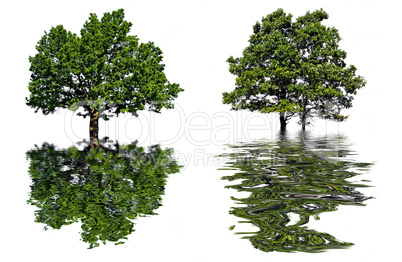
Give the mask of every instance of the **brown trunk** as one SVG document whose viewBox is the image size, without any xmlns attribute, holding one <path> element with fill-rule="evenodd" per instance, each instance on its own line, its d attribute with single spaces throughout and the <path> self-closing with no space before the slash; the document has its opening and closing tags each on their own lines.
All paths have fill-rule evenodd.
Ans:
<svg viewBox="0 0 402 262">
<path fill-rule="evenodd" d="M 94 148 L 98 145 L 99 145 L 98 139 L 99 125 L 99 113 L 94 107 L 90 112 L 90 121 L 89 132 L 91 144 L 91 147 Z"/>
<path fill-rule="evenodd" d="M 280 129 L 281 131 L 285 131 L 286 130 L 286 126 L 287 124 L 285 118 L 285 113 L 280 113 Z"/>
</svg>

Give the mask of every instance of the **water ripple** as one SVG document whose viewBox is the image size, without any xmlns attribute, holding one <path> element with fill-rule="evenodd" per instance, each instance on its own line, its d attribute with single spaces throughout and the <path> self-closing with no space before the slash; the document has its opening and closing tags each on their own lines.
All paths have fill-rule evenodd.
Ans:
<svg viewBox="0 0 402 262">
<path fill-rule="evenodd" d="M 372 163 L 356 162 L 353 158 L 356 154 L 349 149 L 345 139 L 339 137 L 325 138 L 310 140 L 291 141 L 284 139 L 276 141 L 261 141 L 245 144 L 231 145 L 232 152 L 219 156 L 226 159 L 226 164 L 224 170 L 237 170 L 233 175 L 222 178 L 226 180 L 239 182 L 226 186 L 242 192 L 250 192 L 249 196 L 245 198 L 231 198 L 239 205 L 232 208 L 230 213 L 259 228 L 259 232 L 236 232 L 245 236 L 256 248 L 267 252 L 271 251 L 292 252 L 296 251 L 313 252 L 319 252 L 329 249 L 350 247 L 352 243 L 340 241 L 330 234 L 309 229 L 305 226 L 311 217 L 319 220 L 319 214 L 324 212 L 335 211 L 339 205 L 357 205 L 364 206 L 363 202 L 370 198 L 357 191 L 358 188 L 368 187 L 367 185 L 349 180 L 369 170 Z M 292 221 L 290 214 L 299 216 L 297 222 Z"/>
</svg>

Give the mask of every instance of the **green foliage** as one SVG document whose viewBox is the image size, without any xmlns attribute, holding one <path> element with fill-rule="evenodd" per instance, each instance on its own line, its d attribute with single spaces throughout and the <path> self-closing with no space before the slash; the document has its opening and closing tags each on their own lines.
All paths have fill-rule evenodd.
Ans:
<svg viewBox="0 0 402 262">
<path fill-rule="evenodd" d="M 79 112 L 83 117 L 89 116 L 92 108 L 102 113 L 102 117 L 107 120 L 110 113 L 115 115 L 126 112 L 134 114 L 138 111 L 146 109 L 156 112 L 160 112 L 162 108 L 173 108 L 173 100 L 182 90 L 178 84 L 171 84 L 167 79 L 164 73 L 164 64 L 162 64 L 162 51 L 153 43 L 139 43 L 139 37 L 128 35 L 132 24 L 124 20 L 124 10 L 120 10 L 107 13 L 99 20 L 95 14 L 90 14 L 89 20 L 85 22 L 79 36 L 68 31 L 61 25 L 52 28 L 41 38 L 36 47 L 38 53 L 34 56 L 29 58 L 30 63 L 31 79 L 29 85 L 30 97 L 26 99 L 28 106 L 35 108 L 36 112 L 41 109 L 44 114 L 54 113 L 57 108 L 69 108 L 73 110 L 82 107 L 84 112 Z"/>
<path fill-rule="evenodd" d="M 230 213 L 241 218 L 243 223 L 250 223 L 260 229 L 255 233 L 242 232 L 238 234 L 246 234 L 246 238 L 250 240 L 254 247 L 267 252 L 273 251 L 288 252 L 300 251 L 307 252 L 319 252 L 328 249 L 350 247 L 353 243 L 343 242 L 338 240 L 330 234 L 309 229 L 305 226 L 311 217 L 318 220 L 321 213 L 335 211 L 339 205 L 361 205 L 368 197 L 355 190 L 366 185 L 351 182 L 347 180 L 361 173 L 358 172 L 362 168 L 369 168 L 371 163 L 359 163 L 347 158 L 352 154 L 347 148 L 342 148 L 342 140 L 314 139 L 314 143 L 293 141 L 258 142 L 231 147 L 236 151 L 221 156 L 227 158 L 226 167 L 238 171 L 233 175 L 222 178 L 231 181 L 239 181 L 238 185 L 233 183 L 226 188 L 232 188 L 242 192 L 249 192 L 250 196 L 243 198 L 232 198 L 240 205 L 232 208 Z M 291 216 L 298 216 L 299 220 L 291 224 Z"/>
<path fill-rule="evenodd" d="M 322 21 L 329 18 L 327 13 L 322 10 L 318 10 L 312 13 L 308 12 L 292 22 L 292 15 L 284 13 L 283 9 L 279 9 L 255 24 L 248 45 L 243 52 L 243 56 L 239 58 L 231 57 L 227 60 L 230 66 L 228 71 L 237 76 L 235 90 L 223 93 L 223 103 L 231 105 L 233 110 L 245 109 L 267 113 L 275 112 L 286 113 L 286 121 L 297 114 L 303 123 L 307 117 L 318 117 L 338 121 L 342 121 L 347 118 L 339 114 L 341 109 L 351 107 L 353 98 L 357 90 L 365 85 L 365 80 L 360 76 L 356 76 L 356 68 L 352 65 L 347 67 L 345 62 L 346 52 L 340 49 L 338 44 L 341 39 L 337 29 L 323 25 Z"/>
<path fill-rule="evenodd" d="M 52 228 L 57 229 L 75 222 L 81 222 L 81 237 L 83 241 L 89 243 L 91 248 L 99 246 L 99 242 L 111 241 L 121 245 L 121 240 L 134 231 L 132 220 L 141 215 L 155 215 L 154 210 L 160 206 L 168 174 L 179 172 L 180 167 L 173 158 L 173 149 L 162 150 L 158 145 L 150 147 L 148 153 L 134 143 L 130 145 L 110 147 L 100 146 L 94 149 L 87 148 L 80 150 L 76 147 L 71 147 L 67 149 L 56 149 L 54 145 L 45 143 L 40 147 L 36 146 L 26 154 L 30 161 L 29 173 L 32 179 L 30 198 L 27 202 L 39 208 L 35 212 L 36 222 L 43 223 Z"/>
</svg>

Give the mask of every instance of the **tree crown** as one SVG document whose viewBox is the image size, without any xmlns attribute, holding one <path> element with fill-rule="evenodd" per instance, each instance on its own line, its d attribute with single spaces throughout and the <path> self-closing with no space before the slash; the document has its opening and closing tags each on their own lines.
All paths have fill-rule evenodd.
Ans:
<svg viewBox="0 0 402 262">
<path fill-rule="evenodd" d="M 134 114 L 140 110 L 148 109 L 155 112 L 160 112 L 162 108 L 174 108 L 173 101 L 182 90 L 178 84 L 170 83 L 164 73 L 162 50 L 152 42 L 140 43 L 137 36 L 128 35 L 133 24 L 124 20 L 124 10 L 120 9 L 111 13 L 107 13 L 99 20 L 96 14 L 91 14 L 81 30 L 80 37 L 68 31 L 61 25 L 52 28 L 41 38 L 36 47 L 38 53 L 34 56 L 29 58 L 30 63 L 31 79 L 29 84 L 30 96 L 27 100 L 27 105 L 35 108 L 36 112 L 41 109 L 44 114 L 54 113 L 57 108 L 69 108 L 74 110 L 80 107 L 84 109 L 83 117 L 87 116 L 92 108 L 102 112 L 105 119 L 108 117 L 107 112 L 117 114 L 127 112 Z"/>
<path fill-rule="evenodd" d="M 288 119 L 294 115 L 313 116 L 335 120 L 343 120 L 347 117 L 339 115 L 340 109 L 351 107 L 353 98 L 357 90 L 365 85 L 364 78 L 356 75 L 356 67 L 352 65 L 347 66 L 345 62 L 346 52 L 339 48 L 340 37 L 337 28 L 323 26 L 322 22 L 329 17 L 327 13 L 321 9 L 313 12 L 309 12 L 292 22 L 292 14 L 286 14 L 282 9 L 278 10 L 268 15 L 254 25 L 248 46 L 244 49 L 242 57 L 236 58 L 231 57 L 227 60 L 229 64 L 229 71 L 237 76 L 235 90 L 223 93 L 223 103 L 231 105 L 233 110 L 247 109 L 265 113 L 276 112 L 287 113 Z"/>
</svg>

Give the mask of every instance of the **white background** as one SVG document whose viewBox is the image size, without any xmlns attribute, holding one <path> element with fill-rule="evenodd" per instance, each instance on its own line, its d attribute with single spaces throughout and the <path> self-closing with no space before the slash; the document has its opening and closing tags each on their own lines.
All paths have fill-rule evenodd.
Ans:
<svg viewBox="0 0 402 262">
<path fill-rule="evenodd" d="M 1 198 L 1 236 L 0 255 L 4 261 L 19 261 L 26 258 L 35 261 L 107 261 L 123 259 L 127 261 L 242 261 L 249 259 L 256 261 L 267 261 L 277 259 L 284 261 L 332 261 L 357 259 L 367 261 L 376 261 L 388 257 L 391 262 L 400 257 L 399 194 L 401 182 L 400 159 L 401 39 L 398 1 L 339 0 L 335 1 L 217 1 L 82 1 L 9 1 L 1 3 L 0 27 L 1 39 L 0 43 L 1 109 L 3 119 L 0 130 L 3 141 L 0 190 Z M 229 106 L 221 104 L 222 92 L 234 89 L 234 78 L 228 71 L 226 60 L 231 55 L 238 58 L 246 46 L 254 24 L 279 7 L 296 17 L 322 7 L 331 16 L 324 24 L 337 27 L 342 38 L 341 47 L 348 52 L 347 63 L 356 65 L 359 74 L 365 77 L 369 83 L 357 95 L 352 109 L 347 112 L 350 116 L 347 122 L 341 124 L 318 121 L 310 129 L 319 134 L 336 133 L 346 135 L 353 144 L 352 149 L 359 153 L 358 159 L 377 162 L 366 177 L 374 187 L 364 190 L 365 194 L 375 196 L 365 207 L 340 207 L 338 211 L 322 215 L 320 221 L 312 223 L 312 227 L 332 234 L 342 240 L 354 242 L 355 246 L 347 250 L 334 250 L 319 254 L 293 253 L 264 253 L 253 248 L 247 240 L 243 240 L 227 229 L 238 220 L 227 213 L 231 205 L 230 197 L 234 192 L 224 188 L 225 184 L 219 177 L 232 174 L 225 171 L 216 171 L 220 164 L 212 155 L 224 152 L 225 144 L 237 141 L 251 141 L 258 138 L 275 138 L 278 129 L 277 116 L 229 112 Z M 46 141 L 62 147 L 70 146 L 83 139 L 88 139 L 88 119 L 83 119 L 68 111 L 61 110 L 54 115 L 44 116 L 25 106 L 25 97 L 29 95 L 27 87 L 30 77 L 28 57 L 36 54 L 35 45 L 45 31 L 60 24 L 77 35 L 91 12 L 99 15 L 124 7 L 127 20 L 133 23 L 132 32 L 143 42 L 152 41 L 164 51 L 165 72 L 171 82 L 179 83 L 185 91 L 178 95 L 176 110 L 164 110 L 160 116 L 143 111 L 138 119 L 125 114 L 106 123 L 101 122 L 100 137 L 107 135 L 123 144 L 137 139 L 142 146 L 158 143 L 174 148 L 180 161 L 186 165 L 182 172 L 171 176 L 159 215 L 138 220 L 133 233 L 125 245 L 117 246 L 111 244 L 87 251 L 87 245 L 79 240 L 79 225 L 68 226 L 58 231 L 43 231 L 43 225 L 34 223 L 34 208 L 26 204 L 30 183 L 27 172 L 28 164 L 24 156 L 27 150 Z M 293 120 L 289 125 L 289 133 L 296 134 L 301 127 Z"/>
</svg>

